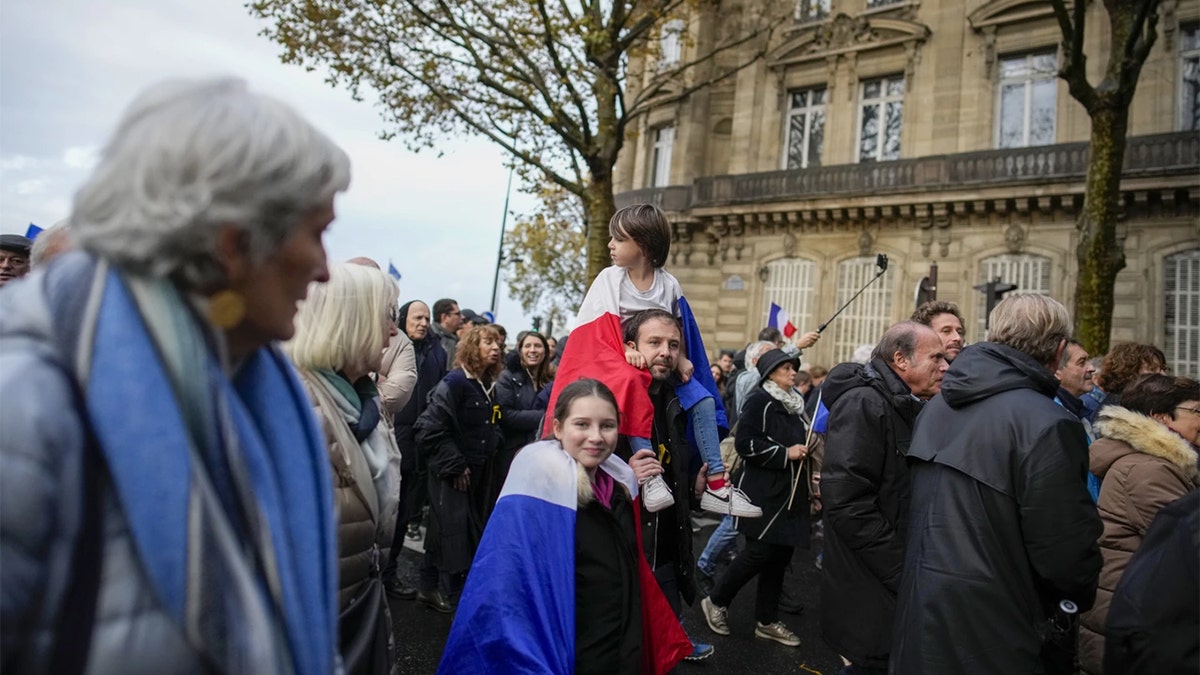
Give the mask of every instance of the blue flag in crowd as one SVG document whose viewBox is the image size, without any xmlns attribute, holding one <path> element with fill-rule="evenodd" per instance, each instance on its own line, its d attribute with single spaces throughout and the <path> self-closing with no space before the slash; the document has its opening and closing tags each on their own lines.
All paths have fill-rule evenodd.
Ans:
<svg viewBox="0 0 1200 675">
<path fill-rule="evenodd" d="M 823 401 L 818 400 L 817 408 L 814 414 L 812 428 L 815 433 L 825 433 L 827 430 L 829 411 Z"/>
<path fill-rule="evenodd" d="M 389 261 L 388 274 L 396 280 L 399 281 L 401 278 L 401 274 L 394 265 L 391 261 Z"/>
<path fill-rule="evenodd" d="M 25 236 L 32 241 L 43 231 L 43 228 L 36 225 L 31 222 L 28 227 Z"/>
</svg>

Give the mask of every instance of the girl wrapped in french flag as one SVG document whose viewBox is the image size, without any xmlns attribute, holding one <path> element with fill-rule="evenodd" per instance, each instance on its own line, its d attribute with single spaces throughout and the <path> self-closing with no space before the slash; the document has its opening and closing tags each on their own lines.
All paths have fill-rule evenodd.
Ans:
<svg viewBox="0 0 1200 675">
<path fill-rule="evenodd" d="M 618 439 L 618 404 L 610 390 L 597 380 L 583 379 L 564 387 L 552 409 L 552 438 L 525 446 L 517 455 L 476 554 L 438 670 L 441 675 L 512 673 L 571 675 L 664 675 L 692 651 L 692 646 L 657 583 L 642 551 L 638 512 L 638 484 L 630 467 L 613 453 Z"/>
</svg>

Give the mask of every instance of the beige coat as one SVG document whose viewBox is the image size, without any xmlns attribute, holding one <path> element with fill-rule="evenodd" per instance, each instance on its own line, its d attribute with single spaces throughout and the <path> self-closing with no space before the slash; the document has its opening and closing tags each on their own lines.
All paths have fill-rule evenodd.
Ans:
<svg viewBox="0 0 1200 675">
<path fill-rule="evenodd" d="M 416 388 L 417 378 L 416 361 L 413 343 L 404 332 L 400 331 L 390 339 L 389 345 L 385 352 L 377 379 L 377 384 L 386 413 L 384 417 L 388 424 L 392 424 L 392 416 L 400 412 L 408 402 Z"/>
<path fill-rule="evenodd" d="M 1100 541 L 1103 563 L 1094 607 L 1081 617 L 1080 658 L 1084 672 L 1097 675 L 1103 672 L 1104 629 L 1113 593 L 1130 559 L 1139 546 L 1154 516 L 1163 508 L 1197 486 L 1197 453 L 1188 442 L 1157 421 L 1118 406 L 1108 406 L 1101 410 L 1095 427 L 1102 437 L 1089 446 L 1090 471 L 1103 480 L 1098 505 L 1104 528 Z"/>
<path fill-rule="evenodd" d="M 300 370 L 301 380 L 309 395 L 325 438 L 333 476 L 334 499 L 337 518 L 338 550 L 338 592 L 339 608 L 344 610 L 370 575 L 375 564 L 385 565 L 392 539 L 391 530 L 380 525 L 389 521 L 379 513 L 381 506 L 366 458 L 334 402 L 318 380 L 319 375 Z M 390 521 L 394 527 L 395 513 Z"/>
</svg>

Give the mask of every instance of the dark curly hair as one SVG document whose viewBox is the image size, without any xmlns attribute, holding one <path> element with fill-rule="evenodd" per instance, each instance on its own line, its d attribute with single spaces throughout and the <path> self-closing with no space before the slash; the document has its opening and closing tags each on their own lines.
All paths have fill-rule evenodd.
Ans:
<svg viewBox="0 0 1200 675">
<path fill-rule="evenodd" d="M 1144 370 L 1155 371 L 1166 370 L 1166 355 L 1155 345 L 1127 342 L 1115 345 L 1104 358 L 1100 370 L 1095 379 L 1106 394 L 1119 396 Z"/>
</svg>

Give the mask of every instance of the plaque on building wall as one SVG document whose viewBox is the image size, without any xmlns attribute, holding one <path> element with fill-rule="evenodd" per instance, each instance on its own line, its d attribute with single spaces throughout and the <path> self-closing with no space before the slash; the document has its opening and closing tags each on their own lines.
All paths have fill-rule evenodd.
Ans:
<svg viewBox="0 0 1200 675">
<path fill-rule="evenodd" d="M 745 291 L 745 281 L 740 275 L 734 274 L 726 279 L 723 285 L 723 289 L 731 291 Z"/>
</svg>

